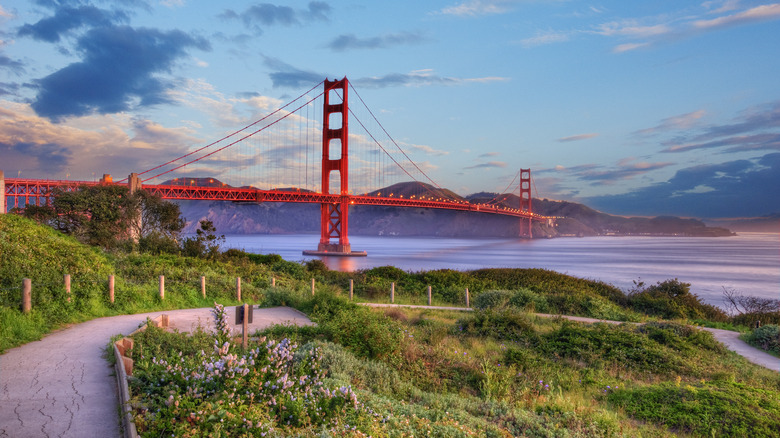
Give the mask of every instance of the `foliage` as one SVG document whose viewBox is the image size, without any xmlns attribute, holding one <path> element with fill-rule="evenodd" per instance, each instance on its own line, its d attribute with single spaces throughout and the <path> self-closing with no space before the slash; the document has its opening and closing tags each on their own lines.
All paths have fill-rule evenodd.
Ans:
<svg viewBox="0 0 780 438">
<path fill-rule="evenodd" d="M 702 303 L 697 295 L 690 292 L 690 285 L 673 278 L 644 288 L 643 282 L 636 283 L 637 288 L 628 295 L 628 305 L 635 310 L 649 315 L 661 317 L 667 319 L 705 319 L 715 321 L 725 321 L 728 317 L 723 311 L 714 306 Z"/>
<path fill-rule="evenodd" d="M 776 436 L 780 422 L 780 402 L 775 391 L 768 391 L 741 384 L 728 382 L 688 384 L 666 382 L 657 385 L 641 386 L 634 389 L 620 389 L 608 391 L 607 400 L 633 417 L 665 426 L 672 430 L 702 436 L 736 436 L 765 437 Z"/>
<path fill-rule="evenodd" d="M 182 252 L 184 256 L 205 258 L 213 260 L 219 256 L 220 252 L 220 245 L 225 239 L 224 235 L 216 236 L 216 229 L 212 221 L 204 220 L 199 221 L 199 225 L 195 236 L 186 238 L 182 241 Z"/>
<path fill-rule="evenodd" d="M 768 324 L 755 329 L 750 333 L 746 339 L 748 343 L 769 352 L 780 355 L 780 326 L 772 324 Z"/>
<path fill-rule="evenodd" d="M 264 436 L 269 433 L 298 434 L 303 432 L 326 431 L 334 432 L 357 427 L 370 433 L 378 418 L 360 402 L 350 386 L 333 388 L 325 384 L 319 348 L 299 349 L 285 338 L 278 342 L 260 338 L 255 347 L 247 351 L 239 350 L 228 342 L 221 344 L 215 337 L 213 349 L 194 352 L 186 336 L 176 333 L 166 333 L 151 326 L 137 340 L 133 350 L 134 374 L 130 382 L 133 395 L 134 419 L 140 436 Z M 161 343 L 174 343 L 179 348 L 159 349 Z"/>
</svg>

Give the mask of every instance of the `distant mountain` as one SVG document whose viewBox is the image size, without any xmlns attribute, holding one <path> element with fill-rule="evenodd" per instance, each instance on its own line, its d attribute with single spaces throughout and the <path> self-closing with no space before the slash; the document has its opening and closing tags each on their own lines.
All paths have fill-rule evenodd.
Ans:
<svg viewBox="0 0 780 438">
<path fill-rule="evenodd" d="M 733 219 L 713 221 L 708 221 L 713 224 L 725 226 L 735 231 L 742 232 L 763 232 L 780 233 L 780 213 L 774 213 L 772 214 L 755 218 Z"/>
<path fill-rule="evenodd" d="M 431 209 L 376 206 L 353 206 L 350 210 L 349 223 L 351 235 L 465 237 L 513 237 L 519 234 L 519 222 L 517 218 L 492 214 Z M 607 235 L 673 235 L 696 236 L 726 236 L 733 233 L 722 227 L 709 227 L 699 220 L 670 217 L 645 218 L 613 216 L 576 203 L 543 199 L 532 199 L 534 213 L 556 217 L 556 226 L 550 227 L 543 223 L 534 222 L 533 235 L 538 238 Z M 270 203 L 254 204 L 206 201 L 178 201 L 184 217 L 189 221 L 185 232 L 194 232 L 200 219 L 212 220 L 220 234 L 249 234 L 319 233 L 320 205 L 291 203 Z M 433 197 L 444 199 L 496 204 L 514 208 L 519 207 L 519 198 L 514 194 L 477 193 L 464 198 L 447 189 L 437 189 L 422 183 L 401 183 L 367 194 L 409 198 Z M 202 181 L 221 186 L 221 182 L 212 178 L 198 178 L 193 184 Z M 191 184 L 190 179 L 185 179 L 184 184 Z"/>
</svg>

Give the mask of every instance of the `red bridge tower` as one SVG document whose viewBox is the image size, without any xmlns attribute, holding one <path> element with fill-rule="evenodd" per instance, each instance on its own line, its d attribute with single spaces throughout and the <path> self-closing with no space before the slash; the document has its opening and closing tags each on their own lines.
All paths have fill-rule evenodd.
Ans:
<svg viewBox="0 0 780 438">
<path fill-rule="evenodd" d="M 348 81 L 346 77 L 340 80 L 324 81 L 323 135 L 322 148 L 322 194 L 330 194 L 331 171 L 339 171 L 339 192 L 331 202 L 321 202 L 321 236 L 317 251 L 303 251 L 303 255 L 358 256 L 367 256 L 365 251 L 352 251 L 348 236 L 348 212 L 350 201 L 348 179 L 349 168 L 348 163 Z M 331 156 L 331 146 L 334 142 L 336 147 L 340 147 L 340 154 Z M 333 123 L 336 127 L 331 126 L 333 122 L 338 122 L 340 117 L 340 124 Z M 330 120 L 333 114 L 335 120 Z M 337 102 L 331 104 L 332 99 Z"/>
</svg>

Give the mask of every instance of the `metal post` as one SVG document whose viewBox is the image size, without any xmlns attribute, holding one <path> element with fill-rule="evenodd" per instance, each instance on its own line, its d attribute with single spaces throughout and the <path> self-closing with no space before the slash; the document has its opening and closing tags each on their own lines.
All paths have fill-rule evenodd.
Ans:
<svg viewBox="0 0 780 438">
<path fill-rule="evenodd" d="M 115 279 L 114 275 L 109 275 L 108 280 L 109 298 L 109 302 L 113 304 L 114 303 L 115 293 Z"/>
<path fill-rule="evenodd" d="M 64 287 L 66 295 L 66 298 L 67 302 L 71 302 L 71 278 L 70 274 L 65 274 L 64 277 Z"/>
<path fill-rule="evenodd" d="M 236 279 L 236 297 L 237 301 L 241 301 L 241 279 L 242 278 L 238 277 Z"/>
<path fill-rule="evenodd" d="M 354 283 L 353 279 L 350 279 L 349 284 L 349 296 L 350 302 L 353 298 Z"/>
<path fill-rule="evenodd" d="M 23 278 L 22 299 L 22 310 L 24 314 L 29 314 L 31 311 L 31 279 L 27 278 Z"/>
<path fill-rule="evenodd" d="M 164 275 L 160 275 L 159 278 L 159 295 L 161 300 L 164 300 L 164 294 L 165 296 L 164 287 L 164 282 L 165 278 Z"/>
<path fill-rule="evenodd" d="M 428 300 L 428 306 L 431 306 L 432 304 L 432 292 L 430 284 L 427 288 Z"/>
<path fill-rule="evenodd" d="M 205 276 L 201 276 L 200 279 L 201 293 L 203 298 L 205 299 L 206 297 L 206 278 Z"/>
<path fill-rule="evenodd" d="M 393 281 L 391 284 L 391 290 L 390 299 L 391 303 L 394 303 L 395 288 L 395 284 Z"/>
</svg>

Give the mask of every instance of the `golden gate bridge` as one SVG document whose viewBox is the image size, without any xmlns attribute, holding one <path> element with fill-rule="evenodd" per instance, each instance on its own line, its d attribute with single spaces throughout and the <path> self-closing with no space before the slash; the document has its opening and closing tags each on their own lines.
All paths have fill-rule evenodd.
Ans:
<svg viewBox="0 0 780 438">
<path fill-rule="evenodd" d="M 517 217 L 519 237 L 532 237 L 532 221 L 548 221 L 552 218 L 535 214 L 532 209 L 530 169 L 520 169 L 503 194 L 517 183 L 519 203 L 516 209 L 500 204 L 499 195 L 485 203 L 472 203 L 458 198 L 436 184 L 388 133 L 346 78 L 339 80 L 325 80 L 286 104 L 246 126 L 204 146 L 116 182 L 106 173 L 100 181 L 83 181 L 4 178 L 0 169 L 0 213 L 19 210 L 28 205 L 45 205 L 50 203 L 55 189 L 75 190 L 84 185 L 109 184 L 128 184 L 130 191 L 145 190 L 169 200 L 204 200 L 254 203 L 269 202 L 320 203 L 321 219 L 320 240 L 316 251 L 303 251 L 308 255 L 367 255 L 362 251 L 352 251 L 349 241 L 349 207 L 365 205 L 428 208 L 468 211 Z M 401 193 L 385 190 L 404 180 L 414 182 L 414 190 Z M 354 92 L 364 113 L 358 114 L 349 103 L 349 96 Z M 219 174 L 219 180 L 181 176 L 195 173 Z M 167 175 L 167 181 L 154 183 Z"/>
</svg>

